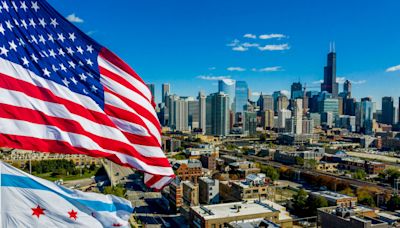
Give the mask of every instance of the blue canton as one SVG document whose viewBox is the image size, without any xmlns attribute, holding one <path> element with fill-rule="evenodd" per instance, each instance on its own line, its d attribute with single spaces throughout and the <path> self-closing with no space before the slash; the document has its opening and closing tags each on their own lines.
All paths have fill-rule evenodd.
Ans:
<svg viewBox="0 0 400 228">
<path fill-rule="evenodd" d="M 72 91 L 91 97 L 102 109 L 104 106 L 104 92 L 103 87 L 100 82 L 100 77 L 97 58 L 102 47 L 88 36 L 73 25 L 51 7 L 45 0 L 29 1 L 14 1 L 6 0 L 0 2 L 0 57 L 20 65 L 33 72 L 37 75 L 67 87 Z"/>
</svg>

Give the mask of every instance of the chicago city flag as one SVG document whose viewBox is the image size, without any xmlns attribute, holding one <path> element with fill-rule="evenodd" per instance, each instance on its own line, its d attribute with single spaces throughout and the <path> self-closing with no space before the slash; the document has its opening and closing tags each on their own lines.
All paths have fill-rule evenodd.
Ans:
<svg viewBox="0 0 400 228">
<path fill-rule="evenodd" d="M 124 62 L 110 51 L 99 44 L 64 18 L 44 0 L 0 0 L 0 147 L 7 147 L 45 152 L 85 154 L 90 156 L 107 158 L 121 165 L 132 167 L 145 173 L 144 181 L 148 187 L 158 190 L 170 182 L 174 175 L 169 163 L 161 149 L 161 132 L 150 90 L 138 75 Z"/>
<path fill-rule="evenodd" d="M 71 190 L 53 183 L 28 174 L 9 165 L 0 161 L 0 204 L 1 208 L 0 213 L 0 227 L 52 227 L 56 228 L 88 227 L 92 228 L 99 227 L 129 227 L 128 220 L 133 210 L 129 201 L 112 195 L 105 195 L 94 193 L 86 193 L 75 190 Z"/>
</svg>

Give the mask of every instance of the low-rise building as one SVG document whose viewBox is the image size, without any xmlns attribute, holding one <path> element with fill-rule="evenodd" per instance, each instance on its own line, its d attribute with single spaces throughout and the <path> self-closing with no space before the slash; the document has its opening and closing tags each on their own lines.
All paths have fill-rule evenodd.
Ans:
<svg viewBox="0 0 400 228">
<path fill-rule="evenodd" d="M 259 201 L 260 200 L 248 201 L 204 206 L 190 207 L 190 227 L 209 228 L 228 227 L 230 223 L 237 221 L 248 221 L 256 219 L 265 219 L 274 223 L 278 224 L 282 227 L 292 227 L 292 219 L 291 217 L 284 207 L 267 200 Z"/>
<path fill-rule="evenodd" d="M 320 196 L 326 199 L 329 205 L 332 206 L 351 207 L 352 207 L 356 206 L 357 202 L 357 197 L 350 196 L 343 194 L 338 193 L 330 191 L 321 191 L 317 192 L 311 192 L 310 196 L 312 197 L 316 197 Z"/>
<path fill-rule="evenodd" d="M 338 169 L 338 163 L 325 162 L 321 161 L 320 163 L 316 165 L 315 169 L 319 171 L 330 172 L 336 172 Z"/>
<path fill-rule="evenodd" d="M 203 154 L 200 156 L 200 160 L 202 164 L 203 168 L 206 168 L 210 170 L 216 170 L 217 166 L 216 160 L 216 156 L 213 154 Z"/>
<path fill-rule="evenodd" d="M 177 212 L 183 204 L 182 193 L 182 186 L 181 182 L 177 176 L 169 185 L 169 190 L 168 199 L 170 207 L 170 210 L 173 211 Z"/>
<path fill-rule="evenodd" d="M 215 179 L 212 179 L 208 177 L 200 177 L 199 180 L 199 199 L 200 203 L 205 204 L 215 204 L 219 203 L 219 181 Z"/>
<path fill-rule="evenodd" d="M 339 206 L 320 208 L 317 211 L 317 220 L 320 227 L 327 228 L 347 227 L 356 228 L 387 228 L 391 227 L 389 224 L 383 221 L 378 218 L 376 212 L 372 209 L 366 207 L 358 206 L 350 208 L 343 207 Z"/>
<path fill-rule="evenodd" d="M 265 178 L 265 174 L 258 173 L 260 174 L 251 174 L 247 176 L 245 180 L 235 181 L 220 181 L 220 194 L 222 198 L 223 198 L 225 202 L 239 201 L 251 199 L 263 199 L 267 198 L 268 194 L 268 189 L 269 179 Z"/>
<path fill-rule="evenodd" d="M 178 160 L 180 161 L 175 161 L 175 163 L 172 167 L 177 177 L 178 177 L 183 181 L 187 181 L 185 180 L 191 181 L 195 183 L 197 183 L 197 179 L 201 176 L 202 176 L 202 165 L 200 161 L 196 160 Z"/>
<path fill-rule="evenodd" d="M 260 172 L 260 168 L 258 168 L 254 162 L 246 161 L 242 161 L 240 162 L 234 162 L 229 164 L 229 169 L 231 174 L 236 174 L 240 177 L 238 178 L 245 178 L 247 175 L 252 174 L 256 174 Z"/>
<path fill-rule="evenodd" d="M 183 203 L 188 206 L 195 206 L 199 205 L 199 188 L 197 184 L 193 184 L 192 182 L 188 181 L 183 181 L 182 184 L 182 195 Z"/>
<path fill-rule="evenodd" d="M 299 157 L 305 160 L 314 160 L 318 161 L 324 156 L 324 152 L 322 151 L 316 150 L 314 151 L 293 151 L 289 152 L 283 151 L 276 151 L 274 154 L 274 159 L 275 161 L 287 164 L 295 164 L 296 162 L 296 158 Z"/>
</svg>

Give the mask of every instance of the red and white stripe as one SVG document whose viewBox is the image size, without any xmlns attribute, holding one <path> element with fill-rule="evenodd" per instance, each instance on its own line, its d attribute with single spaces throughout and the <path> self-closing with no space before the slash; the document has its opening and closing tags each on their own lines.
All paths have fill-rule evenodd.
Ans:
<svg viewBox="0 0 400 228">
<path fill-rule="evenodd" d="M 73 92 L 66 87 L 39 76 L 17 64 L 0 58 L 0 146 L 47 152 L 85 154 L 90 156 L 107 158 L 119 164 L 132 167 L 145 172 L 145 183 L 149 187 L 159 190 L 171 181 L 174 175 L 169 163 L 161 148 L 161 135 L 160 126 L 152 102 L 152 96 L 148 88 L 136 73 L 110 51 L 103 49 L 98 59 L 101 81 L 104 87 L 104 95 L 105 105 L 103 110 L 89 97 Z"/>
</svg>

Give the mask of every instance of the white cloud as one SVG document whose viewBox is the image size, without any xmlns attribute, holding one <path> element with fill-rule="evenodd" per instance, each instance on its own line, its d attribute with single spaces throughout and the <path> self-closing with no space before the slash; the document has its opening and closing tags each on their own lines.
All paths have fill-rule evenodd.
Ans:
<svg viewBox="0 0 400 228">
<path fill-rule="evenodd" d="M 336 80 L 337 83 L 342 84 L 346 81 L 346 78 L 344 77 L 337 77 Z"/>
<path fill-rule="evenodd" d="M 75 13 L 73 13 L 69 15 L 65 18 L 69 21 L 75 23 L 83 23 L 84 21 L 83 19 L 75 15 Z"/>
<path fill-rule="evenodd" d="M 290 96 L 290 92 L 287 90 L 283 90 L 279 91 L 282 92 L 280 93 L 288 97 Z"/>
<path fill-rule="evenodd" d="M 264 35 L 260 35 L 259 38 L 262 39 L 271 39 L 275 38 L 279 39 L 287 37 L 283 34 L 262 34 Z"/>
<path fill-rule="evenodd" d="M 221 76 L 205 75 L 201 75 L 197 76 L 198 79 L 207 80 L 212 80 L 210 81 L 217 80 L 229 79 L 232 76 L 226 75 L 228 76 Z"/>
<path fill-rule="evenodd" d="M 347 79 L 344 77 L 337 77 L 337 79 L 336 80 L 338 84 L 344 84 L 345 81 L 348 80 L 353 84 L 356 85 L 360 84 L 364 84 L 368 81 L 364 80 L 358 80 L 356 81 Z M 312 84 L 319 84 L 323 83 L 323 80 L 320 80 L 312 82 Z"/>
<path fill-rule="evenodd" d="M 225 46 L 227 46 L 234 47 L 239 45 L 240 43 L 241 42 L 237 39 L 234 40 L 230 43 Z"/>
<path fill-rule="evenodd" d="M 233 47 L 232 50 L 237 51 L 243 52 L 248 50 L 248 48 L 241 46 L 235 46 L 237 47 Z"/>
<path fill-rule="evenodd" d="M 397 66 L 393 66 L 386 69 L 386 72 L 391 72 L 400 71 L 400 65 L 395 65 Z"/>
<path fill-rule="evenodd" d="M 282 71 L 282 67 L 280 66 L 274 66 L 272 67 L 267 67 L 259 69 L 257 70 L 260 72 L 271 72 Z"/>
<path fill-rule="evenodd" d="M 256 35 L 252 34 L 248 34 L 250 33 L 246 34 L 242 37 L 246 38 L 255 39 L 258 37 Z"/>
<path fill-rule="evenodd" d="M 366 82 L 366 80 L 362 80 L 354 81 L 350 80 L 350 82 L 353 84 L 357 84 L 355 85 L 360 84 L 365 84 Z"/>
<path fill-rule="evenodd" d="M 260 47 L 258 47 L 259 50 L 264 51 L 278 51 L 287 50 L 291 48 L 289 46 L 286 42 L 285 44 L 271 45 L 267 45 Z"/>
<path fill-rule="evenodd" d="M 323 80 L 319 80 L 317 81 L 313 81 L 312 84 L 319 84 L 323 83 Z"/>
<path fill-rule="evenodd" d="M 246 42 L 242 44 L 240 44 L 244 47 L 259 47 L 259 44 L 257 43 L 250 43 Z"/>
<path fill-rule="evenodd" d="M 255 97 L 260 96 L 261 93 L 259 92 L 252 92 L 252 94 L 251 92 L 252 96 L 257 96 Z"/>
<path fill-rule="evenodd" d="M 230 71 L 240 71 L 241 72 L 247 70 L 245 68 L 239 67 L 228 67 L 227 70 Z"/>
</svg>

